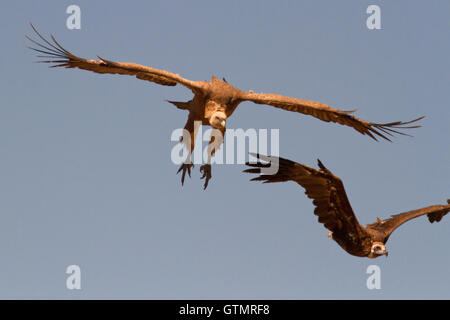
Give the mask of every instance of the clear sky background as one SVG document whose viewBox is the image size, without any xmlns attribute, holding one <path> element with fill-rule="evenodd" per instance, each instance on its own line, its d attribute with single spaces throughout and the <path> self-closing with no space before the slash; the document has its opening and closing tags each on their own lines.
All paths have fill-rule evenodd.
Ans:
<svg viewBox="0 0 450 320">
<path fill-rule="evenodd" d="M 228 128 L 280 128 L 280 156 L 315 167 L 317 158 L 343 180 L 354 210 L 363 225 L 396 213 L 445 202 L 450 197 L 449 56 L 450 3 L 446 1 L 351 1 L 2 1 L 0 5 L 0 34 L 2 41 L 0 71 L 0 298 L 51 298 L 74 299 L 108 298 L 167 299 L 227 298 L 266 299 L 375 299 L 450 298 L 450 218 L 432 225 L 423 217 L 407 223 L 395 232 L 387 244 L 390 255 L 373 260 L 351 256 L 327 237 L 327 230 L 317 222 L 311 201 L 295 183 L 264 185 L 250 181 L 244 165 L 215 165 L 208 190 L 203 191 L 198 166 L 182 188 L 176 166 L 170 160 L 172 131 L 185 125 L 187 114 L 163 100 L 189 100 L 193 94 L 183 87 L 163 87 L 127 76 L 101 75 L 79 70 L 50 69 L 36 61 L 23 34 L 32 32 L 27 22 L 32 21 L 45 36 L 51 33 L 69 50 L 88 59 L 100 55 L 113 60 L 134 62 L 172 71 L 193 80 L 209 80 L 211 76 L 224 77 L 239 89 L 282 94 L 322 102 L 345 110 L 358 108 L 357 116 L 373 122 L 406 121 L 425 114 L 422 128 L 411 131 L 415 138 L 397 136 L 393 143 L 373 141 L 352 129 L 270 107 L 244 102 L 227 122 Z M 366 8 L 371 4 L 381 5 L 382 31 L 366 29 Z M 82 9 L 81 31 L 66 29 L 66 7 L 77 3 Z M 67 265 L 80 265 L 82 274 L 82 290 L 66 290 Z M 381 267 L 381 290 L 366 289 L 366 268 L 373 263 Z"/>
</svg>

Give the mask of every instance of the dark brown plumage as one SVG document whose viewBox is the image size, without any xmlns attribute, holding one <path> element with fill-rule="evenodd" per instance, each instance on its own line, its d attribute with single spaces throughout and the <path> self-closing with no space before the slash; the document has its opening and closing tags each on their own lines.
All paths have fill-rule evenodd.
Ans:
<svg viewBox="0 0 450 320">
<path fill-rule="evenodd" d="M 167 86 L 173 86 L 180 84 L 190 89 L 194 95 L 193 99 L 187 102 L 168 101 L 180 109 L 190 111 L 185 128 L 189 133 L 191 141 L 184 141 L 189 153 L 185 162 L 180 168 L 178 172 L 182 171 L 182 182 L 183 184 L 186 172 L 190 175 L 190 171 L 193 166 L 190 160 L 190 154 L 194 148 L 195 135 L 194 122 L 198 121 L 203 125 L 209 125 L 218 130 L 223 135 L 226 129 L 226 120 L 241 102 L 251 101 L 257 104 L 265 104 L 286 110 L 306 114 L 327 122 L 333 122 L 351 127 L 359 132 L 376 140 L 377 136 L 390 141 L 389 137 L 395 133 L 402 134 L 398 129 L 414 128 L 421 127 L 416 125 L 408 126 L 424 117 L 406 122 L 399 121 L 381 124 L 365 121 L 352 115 L 353 111 L 342 111 L 318 102 L 287 97 L 282 95 L 247 92 L 242 91 L 223 81 L 213 76 L 211 81 L 192 81 L 184 78 L 174 73 L 133 63 L 114 62 L 101 57 L 97 60 L 86 59 L 76 56 L 65 49 L 51 36 L 53 43 L 45 38 L 31 25 L 36 34 L 43 42 L 41 43 L 31 38 L 26 36 L 36 47 L 31 49 L 39 53 L 38 57 L 45 59 L 39 62 L 54 64 L 50 67 L 77 68 L 103 74 L 109 74 L 132 75 L 139 79 Z M 208 163 L 200 167 L 205 179 L 205 189 L 211 177 L 211 168 L 209 160 Z M 211 155 L 218 149 L 223 141 L 223 136 L 221 141 L 210 141 Z"/>
<path fill-rule="evenodd" d="M 393 231 L 405 222 L 425 214 L 431 223 L 440 221 L 450 210 L 450 198 L 447 205 L 434 205 L 419 209 L 394 215 L 385 220 L 377 218 L 377 222 L 368 225 L 364 228 L 358 221 L 348 199 L 341 179 L 332 173 L 318 160 L 319 170 L 286 159 L 252 154 L 267 163 L 246 163 L 251 167 L 243 172 L 261 174 L 250 180 L 255 181 L 262 181 L 266 183 L 293 181 L 304 187 L 306 196 L 312 199 L 315 206 L 314 214 L 318 217 L 318 221 L 323 224 L 330 232 L 330 236 L 346 251 L 350 254 L 361 257 L 375 258 L 382 255 L 388 255 L 385 245 Z M 272 175 L 264 174 L 263 170 L 271 165 L 278 166 L 278 172 Z"/>
</svg>

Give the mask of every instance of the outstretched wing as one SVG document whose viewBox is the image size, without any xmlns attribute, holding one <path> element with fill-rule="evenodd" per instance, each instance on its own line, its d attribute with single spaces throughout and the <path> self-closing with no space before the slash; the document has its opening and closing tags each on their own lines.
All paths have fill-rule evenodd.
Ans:
<svg viewBox="0 0 450 320">
<path fill-rule="evenodd" d="M 113 62 L 100 57 L 98 60 L 85 59 L 74 55 L 62 47 L 52 35 L 51 38 L 53 43 L 43 37 L 31 23 L 32 28 L 37 35 L 43 42 L 43 44 L 27 36 L 25 37 L 38 47 L 37 48 L 29 47 L 31 49 L 39 53 L 38 58 L 47 58 L 51 60 L 42 60 L 38 62 L 54 64 L 50 67 L 78 68 L 104 74 L 111 74 L 132 75 L 139 79 L 153 82 L 161 85 L 172 86 L 180 84 L 194 91 L 202 90 L 205 84 L 201 81 L 190 81 L 176 74 L 163 70 L 153 68 L 133 63 Z"/>
<path fill-rule="evenodd" d="M 419 209 L 415 210 L 394 215 L 391 216 L 391 218 L 384 220 L 379 219 L 377 222 L 367 225 L 367 229 L 370 230 L 371 229 L 384 234 L 384 242 L 386 242 L 393 231 L 404 223 L 410 220 L 426 214 L 430 223 L 439 222 L 450 210 L 450 200 L 446 200 L 449 204 L 445 205 L 434 205 Z"/>
<path fill-rule="evenodd" d="M 319 170 L 286 159 L 274 157 L 269 157 L 257 154 L 251 154 L 264 161 L 269 162 L 269 164 L 255 163 L 245 163 L 252 168 L 244 170 L 244 172 L 262 174 L 250 180 L 252 181 L 262 181 L 266 183 L 290 181 L 294 181 L 303 187 L 307 196 L 312 199 L 315 206 L 314 214 L 318 216 L 318 221 L 333 233 L 333 238 L 340 243 L 342 241 L 356 245 L 361 242 L 361 239 L 367 235 L 364 229 L 359 223 L 353 211 L 345 191 L 342 181 L 338 177 L 334 175 L 318 160 Z M 261 169 L 272 165 L 278 165 L 278 173 L 272 175 L 268 174 L 264 176 Z"/>
<path fill-rule="evenodd" d="M 297 112 L 313 116 L 323 121 L 330 122 L 334 122 L 343 125 L 350 126 L 362 134 L 367 135 L 376 140 L 376 135 L 391 142 L 388 136 L 391 136 L 395 133 L 405 135 L 405 133 L 398 131 L 398 129 L 416 128 L 420 127 L 419 125 L 409 126 L 408 125 L 424 118 L 423 116 L 408 122 L 404 122 L 400 121 L 382 124 L 369 122 L 358 118 L 351 114 L 357 110 L 347 111 L 339 110 L 318 102 L 288 97 L 276 94 L 252 93 L 245 93 L 242 97 L 242 101 L 251 101 L 257 104 L 264 104 L 269 105 L 289 111 Z"/>
</svg>

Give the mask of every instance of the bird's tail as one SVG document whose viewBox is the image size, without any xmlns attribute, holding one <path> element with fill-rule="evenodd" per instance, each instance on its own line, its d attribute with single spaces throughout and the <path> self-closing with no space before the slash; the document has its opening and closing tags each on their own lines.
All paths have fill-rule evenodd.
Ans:
<svg viewBox="0 0 450 320">
<path fill-rule="evenodd" d="M 182 102 L 166 100 L 168 102 L 174 105 L 178 108 L 184 110 L 190 110 L 190 102 Z"/>
</svg>

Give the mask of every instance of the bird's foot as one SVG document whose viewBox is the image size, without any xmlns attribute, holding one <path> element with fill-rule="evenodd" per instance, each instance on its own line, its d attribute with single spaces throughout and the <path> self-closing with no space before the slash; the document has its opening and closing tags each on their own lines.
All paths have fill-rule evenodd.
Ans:
<svg viewBox="0 0 450 320">
<path fill-rule="evenodd" d="M 333 239 L 333 236 L 331 231 L 328 232 L 328 237 L 331 239 Z"/>
<path fill-rule="evenodd" d="M 181 171 L 182 171 L 182 175 L 181 180 L 182 186 L 184 183 L 185 176 L 186 174 L 186 170 L 190 178 L 191 176 L 191 168 L 195 167 L 193 163 L 183 163 L 180 167 L 177 172 L 177 174 Z"/>
<path fill-rule="evenodd" d="M 207 188 L 209 181 L 211 178 L 212 177 L 211 172 L 211 164 L 205 164 L 200 167 L 200 172 L 204 173 L 203 174 L 201 177 L 201 179 L 205 178 L 204 189 L 205 190 Z"/>
</svg>

